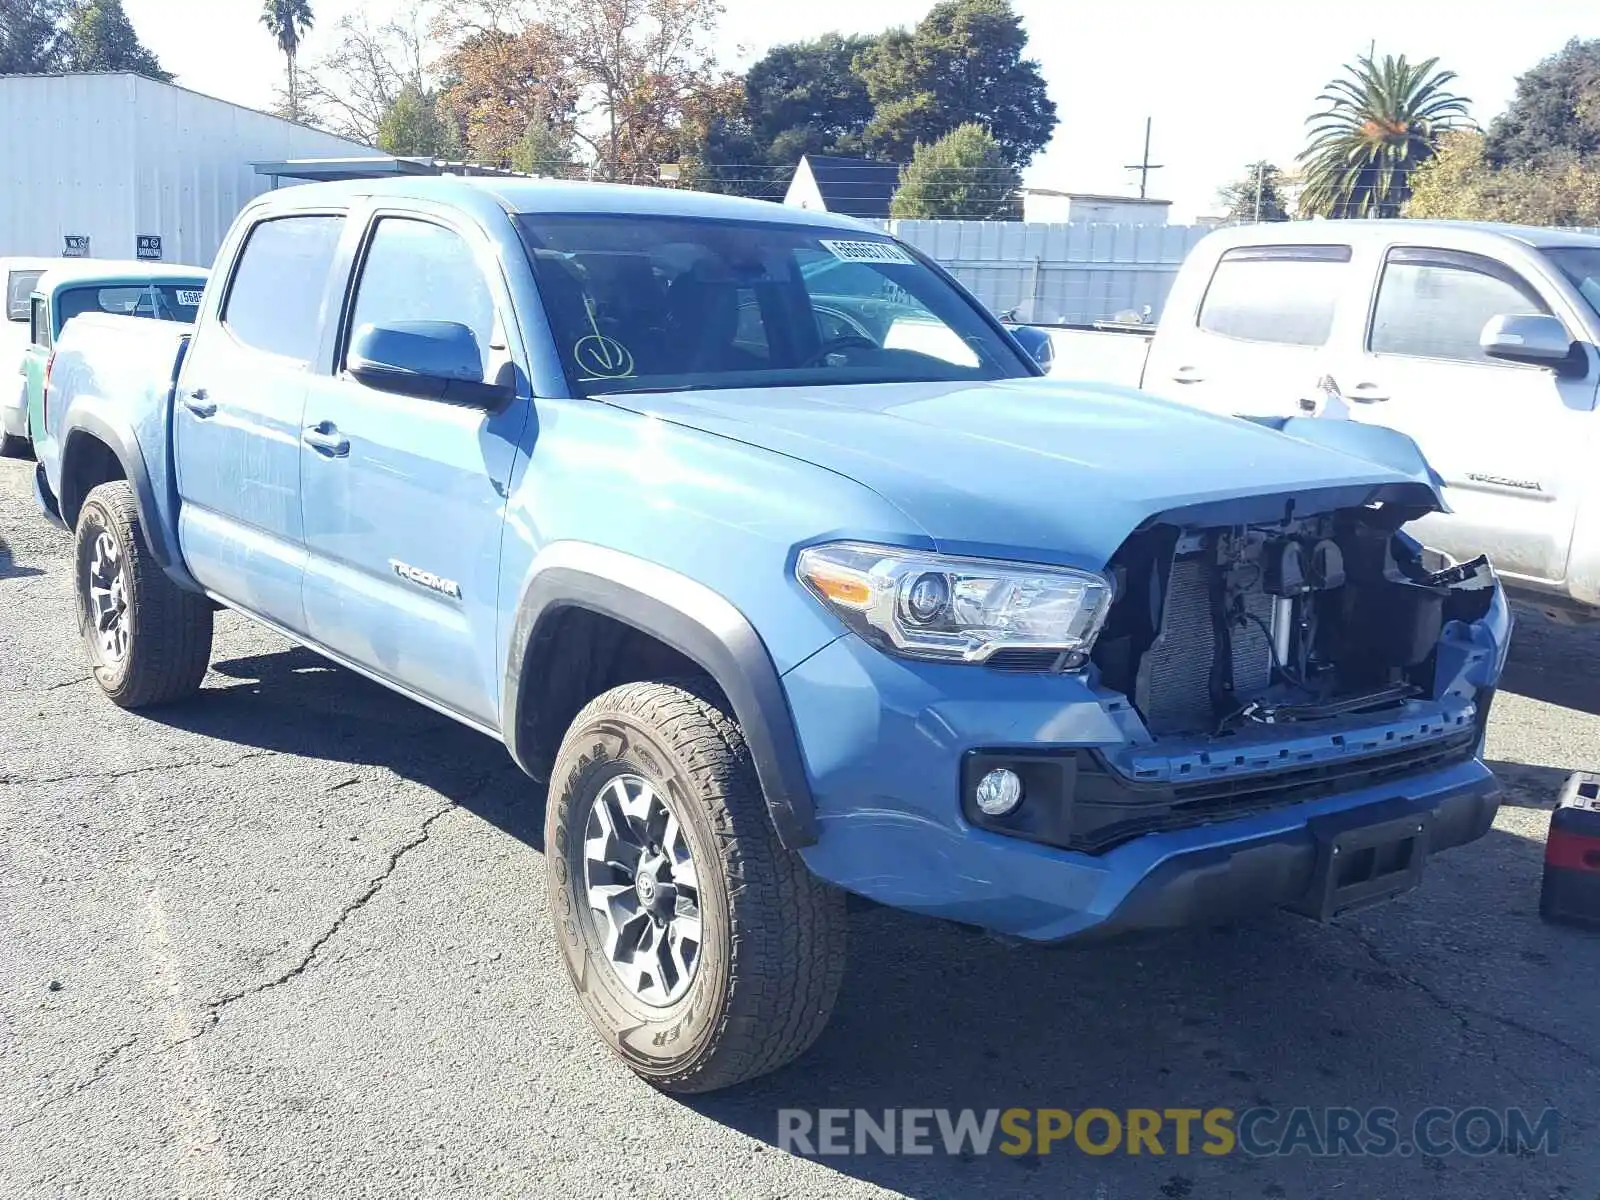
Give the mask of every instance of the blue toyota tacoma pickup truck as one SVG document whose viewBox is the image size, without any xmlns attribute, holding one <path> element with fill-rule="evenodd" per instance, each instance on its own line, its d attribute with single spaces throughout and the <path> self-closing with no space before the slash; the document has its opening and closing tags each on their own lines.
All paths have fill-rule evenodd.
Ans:
<svg viewBox="0 0 1600 1200">
<path fill-rule="evenodd" d="M 236 220 L 192 329 L 88 315 L 62 336 L 50 380 L 38 500 L 74 533 L 78 616 L 95 677 L 112 701 L 132 709 L 192 696 L 207 670 L 215 606 L 225 605 L 497 740 L 547 792 L 546 841 L 554 932 L 587 1019 L 630 1067 L 664 1089 L 706 1091 L 768 1072 L 806 1049 L 827 1021 L 844 969 L 846 893 L 1038 942 L 1212 920 L 1267 905 L 1325 917 L 1413 887 L 1432 853 L 1484 835 L 1497 804 L 1480 749 L 1512 622 L 1490 565 L 1431 563 L 1403 526 L 1442 504 L 1435 479 L 1405 438 L 1345 422 L 1241 422 L 1123 390 L 1051 382 L 994 318 L 923 255 L 865 226 L 811 212 L 697 193 L 527 181 L 439 179 L 293 187 L 256 201 Z"/>
</svg>

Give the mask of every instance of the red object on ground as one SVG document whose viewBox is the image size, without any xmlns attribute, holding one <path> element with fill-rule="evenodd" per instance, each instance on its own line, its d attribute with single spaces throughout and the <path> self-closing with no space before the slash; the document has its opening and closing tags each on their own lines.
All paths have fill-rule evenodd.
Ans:
<svg viewBox="0 0 1600 1200">
<path fill-rule="evenodd" d="M 1552 817 L 1546 849 L 1540 911 L 1545 920 L 1600 928 L 1600 774 L 1579 771 L 1568 779 Z"/>
</svg>

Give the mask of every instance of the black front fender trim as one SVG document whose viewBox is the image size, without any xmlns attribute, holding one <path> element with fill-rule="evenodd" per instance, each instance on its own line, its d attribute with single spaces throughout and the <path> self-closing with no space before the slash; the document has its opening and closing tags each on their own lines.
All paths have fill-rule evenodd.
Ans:
<svg viewBox="0 0 1600 1200">
<path fill-rule="evenodd" d="M 583 543 L 559 541 L 540 552 L 524 584 L 505 669 L 502 734 L 514 758 L 528 772 L 538 774 L 538 748 L 531 745 L 524 706 L 537 696 L 538 680 L 523 680 L 542 625 L 566 608 L 587 609 L 651 635 L 699 666 L 722 689 L 743 731 L 776 832 L 785 847 L 794 850 L 818 841 L 814 805 L 790 711 L 776 668 L 758 634 L 743 614 L 721 595 L 675 571 L 615 550 Z"/>
</svg>

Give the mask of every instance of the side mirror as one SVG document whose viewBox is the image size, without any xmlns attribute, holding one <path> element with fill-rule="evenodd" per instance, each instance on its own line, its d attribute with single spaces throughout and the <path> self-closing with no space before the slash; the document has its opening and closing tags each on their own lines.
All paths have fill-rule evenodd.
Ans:
<svg viewBox="0 0 1600 1200">
<path fill-rule="evenodd" d="M 1008 325 L 1007 329 L 1024 350 L 1047 374 L 1053 364 L 1054 356 L 1053 342 L 1048 331 L 1025 325 Z"/>
<path fill-rule="evenodd" d="M 1507 315 L 1494 316 L 1486 324 L 1480 336 L 1480 347 L 1487 356 L 1494 359 L 1553 368 L 1564 374 L 1573 368 L 1568 364 L 1580 363 L 1585 371 L 1588 365 L 1574 354 L 1575 345 L 1562 322 L 1554 316 L 1541 314 L 1523 315 Z"/>
<path fill-rule="evenodd" d="M 366 324 L 357 329 L 351 340 L 345 363 L 349 374 L 366 385 L 387 392 L 490 408 L 497 407 L 513 397 L 512 386 L 485 381 L 482 354 L 473 331 L 461 323 L 440 321 L 409 321 L 383 325 Z"/>
</svg>

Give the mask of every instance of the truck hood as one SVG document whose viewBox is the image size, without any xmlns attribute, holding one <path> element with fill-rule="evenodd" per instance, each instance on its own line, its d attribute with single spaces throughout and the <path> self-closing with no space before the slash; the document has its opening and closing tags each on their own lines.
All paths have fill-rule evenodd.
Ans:
<svg viewBox="0 0 1600 1200">
<path fill-rule="evenodd" d="M 717 390 L 606 396 L 607 403 L 815 464 L 870 488 L 904 512 L 940 551 L 1000 557 L 1026 552 L 1033 559 L 1102 568 L 1129 533 L 1159 514 L 1185 525 L 1275 521 L 1292 498 L 1298 516 L 1382 500 L 1429 510 L 1442 505 L 1427 466 L 1409 442 L 1384 441 L 1366 452 L 1343 430 L 1341 444 L 1322 444 L 1326 422 L 1305 421 L 1280 429 L 1196 410 L 1125 388 L 1026 379 L 979 383 L 923 383 Z"/>
</svg>

